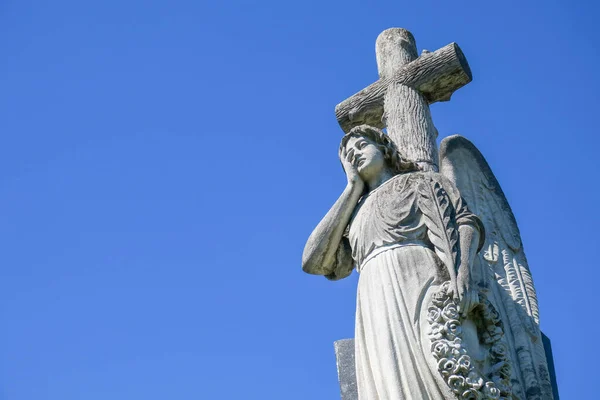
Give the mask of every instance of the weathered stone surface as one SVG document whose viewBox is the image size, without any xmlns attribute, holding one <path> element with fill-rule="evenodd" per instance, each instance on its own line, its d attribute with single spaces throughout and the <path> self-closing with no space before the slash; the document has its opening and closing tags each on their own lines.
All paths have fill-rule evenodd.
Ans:
<svg viewBox="0 0 600 400">
<path fill-rule="evenodd" d="M 337 363 L 338 375 L 342 400 L 358 400 L 358 393 L 356 387 L 356 378 L 354 356 L 354 339 L 342 339 L 334 342 L 334 345 Z M 542 332 L 543 343 L 550 372 L 554 400 L 559 400 L 559 396 L 557 382 L 555 372 L 550 339 Z"/>
<path fill-rule="evenodd" d="M 347 263 L 353 261 L 361 275 L 358 285 L 356 324 L 355 357 L 357 368 L 357 386 L 360 399 L 452 399 L 452 390 L 447 380 L 465 379 L 470 375 L 477 375 L 477 390 L 482 372 L 471 366 L 465 347 L 460 342 L 462 337 L 458 311 L 462 305 L 468 312 L 475 293 L 465 292 L 458 297 L 458 287 L 464 289 L 471 265 L 474 259 L 482 230 L 477 217 L 466 208 L 457 189 L 442 174 L 421 170 L 413 163 L 404 163 L 391 139 L 380 130 L 367 126 L 358 126 L 342 139 L 341 161 L 348 176 L 348 185 L 340 198 L 313 232 L 305 246 L 304 271 L 339 277 L 338 271 L 347 271 Z M 447 377 L 437 369 L 439 352 L 431 354 L 433 340 L 449 340 L 456 351 L 446 357 L 448 363 L 462 362 L 466 365 Z M 439 333 L 430 329 L 428 309 L 443 307 L 446 326 L 434 327 Z M 490 390 L 495 390 L 494 384 L 489 381 Z M 489 360 L 503 361 L 500 356 Z M 432 322 L 441 322 L 441 317 Z M 443 290 L 442 297 L 436 297 Z"/>
<path fill-rule="evenodd" d="M 384 31 L 377 40 L 377 60 L 381 80 L 339 105 L 336 111 L 340 124 L 347 133 L 341 141 L 339 157 L 347 177 L 346 188 L 309 237 L 303 253 L 303 271 L 336 280 L 348 276 L 355 267 L 361 274 L 357 290 L 356 335 L 353 346 L 348 340 L 335 343 L 343 399 L 351 398 L 354 386 L 359 400 L 425 399 L 434 400 L 478 399 L 551 400 L 554 392 L 543 339 L 540 332 L 537 298 L 517 225 L 507 200 L 488 164 L 472 143 L 458 136 L 445 139 L 438 154 L 436 143 L 437 131 L 431 119 L 429 102 L 449 99 L 452 92 L 471 80 L 470 70 L 459 48 L 453 44 L 418 57 L 414 38 L 407 30 L 395 28 Z M 352 360 L 355 365 L 355 375 L 351 369 Z M 388 134 L 378 129 L 385 126 Z"/>
<path fill-rule="evenodd" d="M 358 400 L 358 394 L 356 385 L 354 340 L 352 339 L 343 339 L 334 342 L 334 347 L 336 356 L 338 377 L 339 381 L 342 400 Z"/>
<path fill-rule="evenodd" d="M 353 127 L 363 124 L 368 124 L 380 128 L 387 127 L 388 132 L 405 158 L 418 163 L 425 169 L 436 170 L 438 161 L 436 141 L 437 131 L 432 121 L 429 107 L 430 103 L 449 100 L 452 93 L 472 80 L 471 71 L 463 54 L 458 45 L 452 43 L 434 52 L 426 53 L 418 57 L 415 40 L 411 33 L 402 28 L 393 28 L 380 33 L 376 43 L 376 51 L 380 80 L 336 106 L 336 116 L 341 127 L 347 132 Z"/>
<path fill-rule="evenodd" d="M 429 104 L 438 102 L 449 101 L 454 91 L 472 81 L 472 75 L 466 59 L 458 44 L 451 43 L 436 51 L 424 53 L 417 59 L 399 69 L 394 76 L 381 79 L 347 99 L 337 105 L 335 110 L 338 121 L 343 130 L 347 132 L 353 127 L 363 124 L 367 124 L 381 128 L 385 127 L 382 121 L 383 111 L 383 101 L 388 88 L 393 83 L 403 84 L 419 90 L 424 96 Z M 436 79 L 430 79 L 430 74 L 443 76 Z M 426 71 L 418 76 L 415 71 Z"/>
</svg>

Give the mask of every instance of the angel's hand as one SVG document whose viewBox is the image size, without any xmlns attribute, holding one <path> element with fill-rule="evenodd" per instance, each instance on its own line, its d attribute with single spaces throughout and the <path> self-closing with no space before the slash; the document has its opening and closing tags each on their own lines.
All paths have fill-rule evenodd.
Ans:
<svg viewBox="0 0 600 400">
<path fill-rule="evenodd" d="M 354 156 L 354 150 L 350 149 L 348 152 L 344 147 L 340 152 L 339 156 L 341 161 L 348 180 L 348 183 L 354 185 L 359 186 L 361 190 L 364 186 L 364 182 L 360 176 L 358 172 L 356 159 Z"/>
<path fill-rule="evenodd" d="M 457 293 L 459 302 L 458 311 L 464 316 L 468 315 L 469 312 L 479 304 L 479 296 L 477 286 L 472 282 L 470 275 L 467 270 L 467 268 L 459 268 L 459 271 L 457 279 Z"/>
</svg>

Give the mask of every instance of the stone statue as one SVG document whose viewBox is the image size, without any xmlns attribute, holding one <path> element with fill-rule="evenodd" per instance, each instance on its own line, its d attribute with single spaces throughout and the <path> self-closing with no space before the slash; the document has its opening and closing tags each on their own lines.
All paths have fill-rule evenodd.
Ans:
<svg viewBox="0 0 600 400">
<path fill-rule="evenodd" d="M 336 115 L 346 134 L 342 139 L 339 154 L 348 182 L 342 194 L 309 237 L 303 255 L 303 271 L 336 280 L 348 276 L 355 267 L 360 274 L 357 293 L 355 341 L 356 379 L 359 400 L 434 399 L 553 399 L 553 394 L 540 332 L 536 296 L 514 216 L 493 174 L 482 156 L 472 144 L 460 136 L 447 137 L 442 143 L 439 155 L 435 140 L 437 132 L 431 120 L 429 103 L 449 100 L 451 93 L 471 80 L 469 66 L 456 43 L 417 58 L 414 37 L 405 29 L 388 29 L 377 39 L 377 53 L 381 79 L 337 106 Z M 389 136 L 379 129 L 387 126 Z"/>
</svg>

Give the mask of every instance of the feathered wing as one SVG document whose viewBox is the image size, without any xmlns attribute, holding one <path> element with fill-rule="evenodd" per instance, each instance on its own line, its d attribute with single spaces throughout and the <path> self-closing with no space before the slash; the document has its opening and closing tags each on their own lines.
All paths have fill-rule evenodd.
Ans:
<svg viewBox="0 0 600 400">
<path fill-rule="evenodd" d="M 552 399 L 552 391 L 545 354 L 539 327 L 539 315 L 537 299 L 530 270 L 524 253 L 519 231 L 515 218 L 500 186 L 485 159 L 473 144 L 462 136 L 454 135 L 443 140 L 440 149 L 440 172 L 453 181 L 472 212 L 479 216 L 485 227 L 486 232 L 485 243 L 478 260 L 481 264 L 483 285 L 488 288 L 488 295 L 499 310 L 504 324 L 505 337 L 511 350 L 513 365 L 512 383 L 514 395 L 523 400 L 543 400 Z"/>
</svg>

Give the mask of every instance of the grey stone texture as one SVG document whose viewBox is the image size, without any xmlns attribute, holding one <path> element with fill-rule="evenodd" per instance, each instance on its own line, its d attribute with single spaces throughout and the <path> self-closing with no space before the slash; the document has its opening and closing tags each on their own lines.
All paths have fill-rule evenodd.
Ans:
<svg viewBox="0 0 600 400">
<path fill-rule="evenodd" d="M 302 257 L 302 267 L 305 272 L 336 280 L 346 278 L 355 268 L 359 274 L 354 345 L 347 340 L 335 343 L 343 399 L 377 400 L 416 399 L 442 400 L 467 399 L 490 400 L 551 400 L 558 397 L 548 348 L 539 328 L 539 309 L 532 277 L 516 221 L 501 187 L 484 157 L 472 143 L 458 135 L 445 138 L 438 149 L 436 142 L 438 132 L 432 122 L 429 103 L 449 100 L 453 92 L 472 80 L 471 72 L 461 49 L 454 43 L 433 52 L 424 51 L 419 57 L 413 35 L 405 29 L 393 28 L 380 33 L 375 44 L 380 80 L 336 106 L 336 115 L 345 135 L 340 146 L 339 156 L 347 178 L 345 189 L 308 238 Z"/>
<path fill-rule="evenodd" d="M 334 342 L 334 345 L 341 396 L 341 400 L 358 400 L 358 395 L 356 384 L 355 362 L 354 355 L 354 339 L 342 339 Z M 542 331 L 542 337 L 549 368 L 553 394 L 555 400 L 559 400 L 558 387 L 554 367 L 551 344 L 550 340 Z"/>
<path fill-rule="evenodd" d="M 343 339 L 334 342 L 334 346 L 336 357 L 337 370 L 342 400 L 358 400 L 358 393 L 356 385 L 354 339 Z"/>
</svg>

